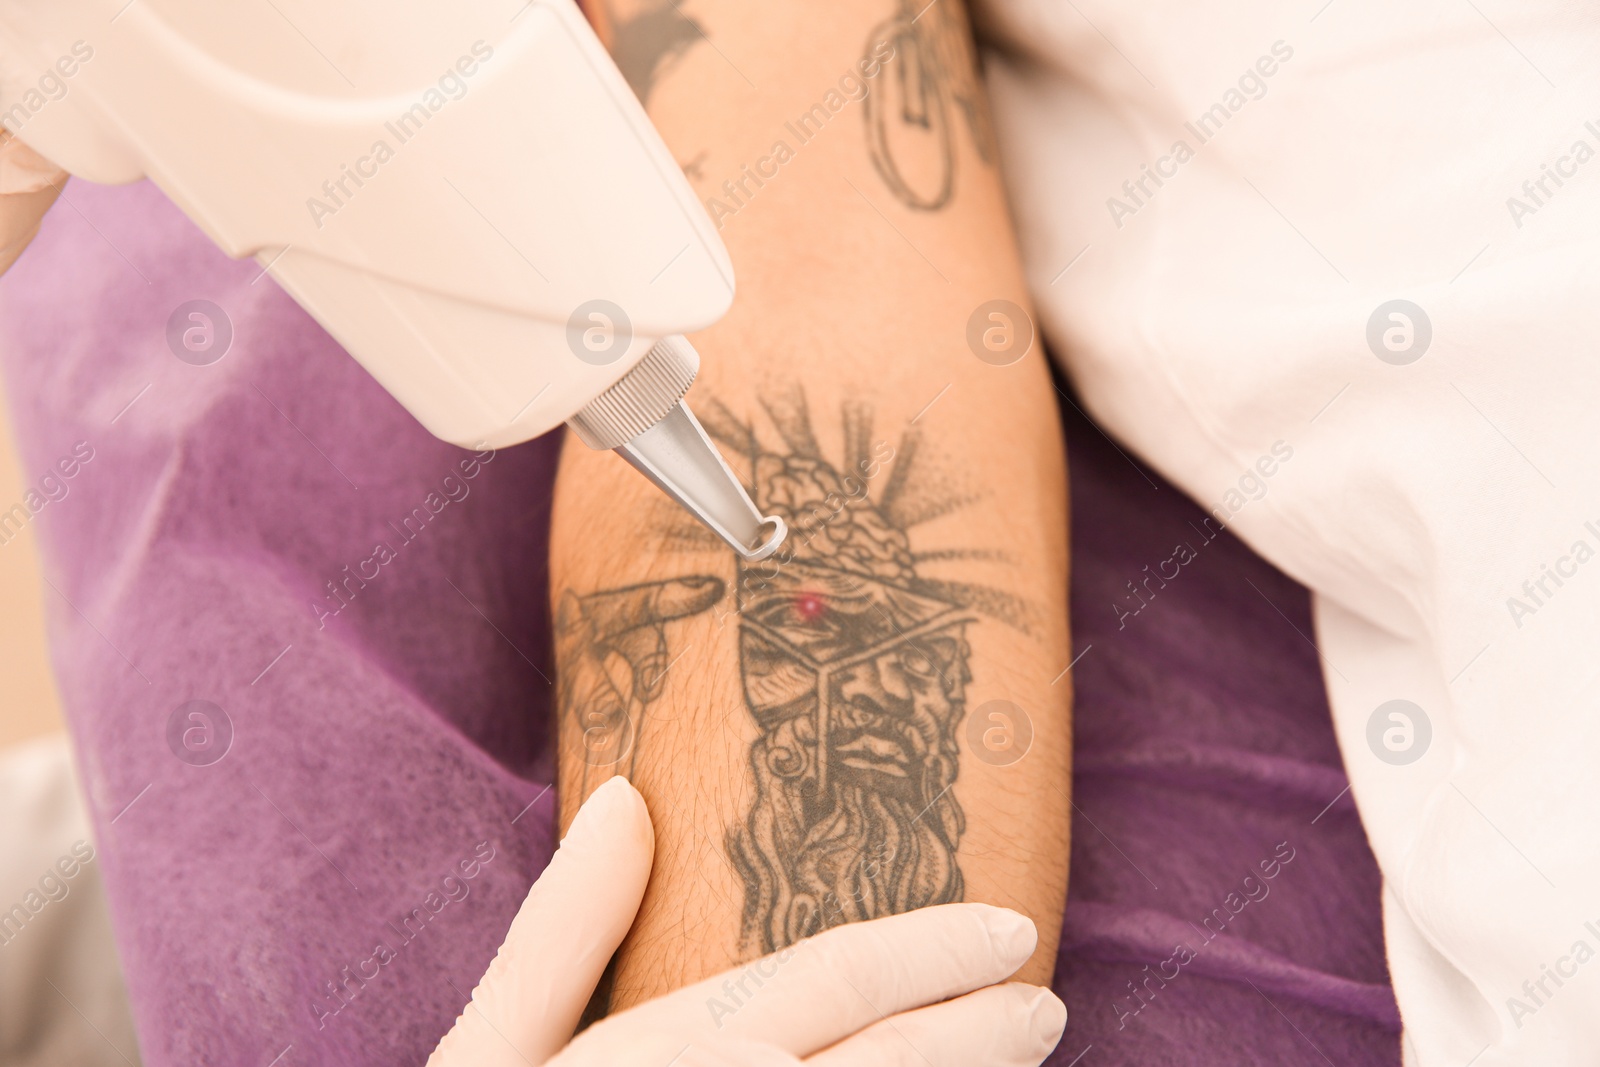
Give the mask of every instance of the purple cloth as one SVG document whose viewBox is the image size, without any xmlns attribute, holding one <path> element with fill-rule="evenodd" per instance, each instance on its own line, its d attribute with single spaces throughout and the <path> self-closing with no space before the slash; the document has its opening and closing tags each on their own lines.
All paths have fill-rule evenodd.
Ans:
<svg viewBox="0 0 1600 1067">
<path fill-rule="evenodd" d="M 55 661 L 81 762 L 146 1064 L 419 1064 L 457 1013 L 553 846 L 550 660 L 545 555 L 554 437 L 482 460 L 432 439 L 254 265 L 228 261 L 148 183 L 113 190 L 74 182 L 0 292 L 6 375 L 28 480 L 38 486 Z M 1396 1017 L 1382 955 L 1375 865 L 1343 788 L 1314 654 L 1293 627 L 1310 633 L 1305 593 L 1224 535 L 1120 630 L 1111 603 L 1143 566 L 1167 558 L 1199 511 L 1143 473 L 1072 416 L 1076 647 L 1078 763 L 1072 889 L 1056 985 L 1074 1014 L 1054 1063 L 1150 1063 L 1397 1063 Z M 220 306 L 234 331 L 226 356 L 207 366 L 175 358 L 168 318 L 193 299 Z M 1125 982 L 1143 978 L 1187 938 L 1198 951 L 1136 1016 Z M 1225 901 L 1285 841 L 1295 851 L 1235 917 Z M 1199 926 L 1220 906 L 1227 929 L 1203 948 Z"/>
<path fill-rule="evenodd" d="M 1085 1053 L 1081 1066 L 1172 1064 L 1399 1064 L 1399 1021 L 1383 952 L 1379 873 L 1348 794 L 1314 648 L 1307 592 L 1213 524 L 1193 502 L 1121 452 L 1068 401 L 1066 407 L 1073 521 L 1071 610 L 1075 647 L 1074 821 L 1069 898 L 1055 983 L 1072 1016 L 1052 1063 L 1064 1065 Z"/>
</svg>

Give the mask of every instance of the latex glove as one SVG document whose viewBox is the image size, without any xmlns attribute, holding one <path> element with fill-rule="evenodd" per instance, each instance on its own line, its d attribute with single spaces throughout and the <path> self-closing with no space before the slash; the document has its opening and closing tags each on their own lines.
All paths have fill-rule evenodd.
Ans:
<svg viewBox="0 0 1600 1067">
<path fill-rule="evenodd" d="M 534 885 L 469 1004 L 429 1060 L 429 1067 L 795 1067 L 912 1067 L 1035 1067 L 1054 1048 L 1066 1022 L 1066 1009 L 1049 990 L 1017 983 L 998 985 L 1030 956 L 1037 940 L 1032 922 L 1013 911 L 981 904 L 952 904 L 835 928 L 795 946 L 607 1018 L 567 1043 L 595 985 L 636 915 L 653 859 L 653 832 L 643 799 L 626 780 L 616 776 L 597 789 L 580 811 L 545 873 Z"/>
<path fill-rule="evenodd" d="M 9 268 L 37 232 L 42 216 L 55 200 L 67 176 L 66 172 L 39 155 L 4 129 L 0 129 L 0 274 Z"/>
</svg>

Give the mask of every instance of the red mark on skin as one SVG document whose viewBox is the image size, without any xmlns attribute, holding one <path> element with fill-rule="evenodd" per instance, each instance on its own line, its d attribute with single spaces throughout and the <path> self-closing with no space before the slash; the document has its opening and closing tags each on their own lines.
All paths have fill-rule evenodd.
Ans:
<svg viewBox="0 0 1600 1067">
<path fill-rule="evenodd" d="M 827 606 L 823 597 L 819 594 L 807 592 L 803 592 L 796 595 L 793 603 L 795 612 L 803 622 L 813 622 L 826 612 Z"/>
</svg>

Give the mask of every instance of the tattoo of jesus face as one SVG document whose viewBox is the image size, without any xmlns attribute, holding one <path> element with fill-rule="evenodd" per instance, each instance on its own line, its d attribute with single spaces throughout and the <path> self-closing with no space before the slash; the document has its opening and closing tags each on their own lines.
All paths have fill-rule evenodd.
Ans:
<svg viewBox="0 0 1600 1067">
<path fill-rule="evenodd" d="M 996 591 L 939 582 L 920 575 L 906 529 L 961 504 L 943 495 L 916 463 L 917 437 L 870 445 L 870 412 L 846 408 L 844 462 L 837 467 L 820 454 L 802 396 L 766 408 L 787 450 L 773 451 L 723 408 L 713 408 L 707 428 L 747 460 L 753 472 L 753 496 L 764 514 L 779 514 L 789 526 L 790 538 L 775 560 L 740 565 L 737 586 L 740 663 L 746 706 L 760 732 L 748 755 L 755 790 L 749 809 L 725 837 L 728 851 L 745 889 L 741 936 L 747 951 L 771 952 L 835 925 L 963 899 L 964 882 L 956 856 L 966 821 L 952 789 L 957 779 L 970 654 L 966 633 L 978 616 L 968 607 L 969 593 L 988 607 L 1006 598 Z"/>
<path fill-rule="evenodd" d="M 963 899 L 964 881 L 957 857 L 966 819 L 955 795 L 970 669 L 969 631 L 987 616 L 1028 632 L 1032 606 L 990 586 L 941 580 L 926 572 L 954 560 L 1005 558 L 992 551 L 949 548 L 918 554 L 907 532 L 972 501 L 948 490 L 911 428 L 893 444 L 872 439 L 872 414 L 864 405 L 844 406 L 842 455 L 837 462 L 822 455 L 802 393 L 763 405 L 770 428 L 762 433 L 717 402 L 703 407 L 701 420 L 742 474 L 762 513 L 782 516 L 791 534 L 775 558 L 737 566 L 731 610 L 719 614 L 736 620 L 744 705 L 758 733 L 747 754 L 753 789 L 748 807 L 725 833 L 724 844 L 744 890 L 740 946 L 750 954 L 768 953 L 840 924 Z M 684 650 L 675 646 L 679 622 L 729 601 L 723 579 L 702 574 L 585 594 L 564 593 L 555 628 L 563 714 L 583 735 L 583 792 L 594 779 L 633 768 L 666 672 Z M 687 525 L 673 527 L 668 544 L 682 551 L 726 552 L 711 534 Z"/>
</svg>

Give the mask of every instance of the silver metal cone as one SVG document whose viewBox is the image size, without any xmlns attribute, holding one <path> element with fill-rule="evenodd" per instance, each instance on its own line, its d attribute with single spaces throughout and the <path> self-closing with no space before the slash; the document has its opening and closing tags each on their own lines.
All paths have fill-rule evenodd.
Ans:
<svg viewBox="0 0 1600 1067">
<path fill-rule="evenodd" d="M 788 534 L 784 521 L 776 516 L 763 516 L 683 399 L 699 368 L 698 354 L 684 337 L 662 338 L 632 370 L 567 422 L 589 447 L 613 449 L 750 562 L 764 560 L 776 552 Z"/>
</svg>

